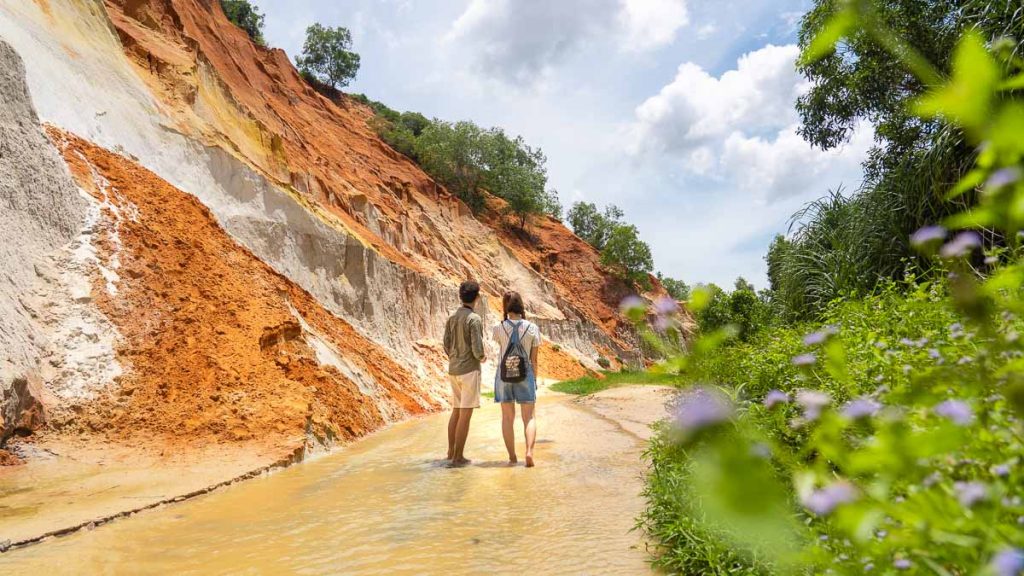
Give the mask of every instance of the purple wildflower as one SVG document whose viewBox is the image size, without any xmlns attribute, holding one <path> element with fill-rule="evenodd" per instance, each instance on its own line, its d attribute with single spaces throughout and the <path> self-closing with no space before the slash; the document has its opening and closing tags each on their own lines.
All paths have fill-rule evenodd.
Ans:
<svg viewBox="0 0 1024 576">
<path fill-rule="evenodd" d="M 986 498 L 988 490 L 985 484 L 974 481 L 969 482 L 954 482 L 954 488 L 957 493 L 957 497 L 962 506 L 971 507 Z"/>
<path fill-rule="evenodd" d="M 639 309 L 642 310 L 646 310 L 646 304 L 645 300 L 636 295 L 629 295 L 620 302 L 620 311 L 627 315 L 630 311 Z"/>
<path fill-rule="evenodd" d="M 940 255 L 944 258 L 950 259 L 964 256 L 970 253 L 973 249 L 982 246 L 981 238 L 976 232 L 970 231 L 959 233 L 954 239 L 943 246 L 940 250 Z"/>
<path fill-rule="evenodd" d="M 786 403 L 790 401 L 790 398 L 788 394 L 779 390 L 771 390 L 766 395 L 763 401 L 763 405 L 768 408 L 771 408 L 780 403 Z"/>
<path fill-rule="evenodd" d="M 840 505 L 854 501 L 857 497 L 857 490 L 852 484 L 846 481 L 838 481 L 814 491 L 802 498 L 802 505 L 815 514 L 819 516 L 827 515 Z"/>
<path fill-rule="evenodd" d="M 1004 464 L 993 466 L 992 471 L 993 475 L 1000 477 L 1005 477 L 1009 475 L 1010 469 L 1008 465 Z"/>
<path fill-rule="evenodd" d="M 942 358 L 942 356 L 938 349 L 931 348 L 933 349 L 929 349 L 928 353 L 930 358 L 937 360 Z"/>
<path fill-rule="evenodd" d="M 861 398 L 850 401 L 843 407 L 843 415 L 851 419 L 856 419 L 865 418 L 873 416 L 881 409 L 882 405 L 878 402 L 869 398 Z"/>
<path fill-rule="evenodd" d="M 902 558 L 894 560 L 893 565 L 897 570 L 906 570 L 910 569 L 913 565 L 908 559 Z"/>
<path fill-rule="evenodd" d="M 989 178 L 986 183 L 986 188 L 993 189 L 998 189 L 1007 186 L 1016 182 L 1021 178 L 1021 172 L 1019 168 L 1015 167 L 1008 167 L 995 171 Z"/>
<path fill-rule="evenodd" d="M 687 433 L 693 432 L 724 421 L 732 416 L 733 408 L 730 402 L 720 392 L 705 388 L 694 388 L 682 398 L 675 412 L 675 423 L 677 427 Z"/>
<path fill-rule="evenodd" d="M 657 299 L 654 304 L 654 308 L 657 314 L 665 316 L 675 314 L 680 309 L 677 301 L 670 297 L 664 296 Z"/>
<path fill-rule="evenodd" d="M 1024 569 L 1024 553 L 1020 549 L 1012 548 L 1007 548 L 997 553 L 992 559 L 989 565 L 991 572 L 998 576 L 1018 576 Z"/>
<path fill-rule="evenodd" d="M 935 414 L 944 417 L 961 426 L 966 426 L 972 422 L 974 416 L 971 407 L 963 401 L 955 400 L 947 400 L 933 407 Z"/>
<path fill-rule="evenodd" d="M 831 400 L 830 396 L 826 393 L 812 390 L 799 390 L 796 395 L 796 400 L 804 409 L 804 417 L 809 420 L 815 420 L 820 416 L 822 408 L 828 405 Z"/>
<path fill-rule="evenodd" d="M 947 233 L 946 229 L 940 226 L 926 226 L 913 233 L 910 237 L 910 244 L 916 248 L 924 248 L 929 246 L 933 246 L 945 239 Z"/>
<path fill-rule="evenodd" d="M 816 354 L 810 353 L 806 353 L 793 357 L 791 361 L 793 365 L 798 366 L 810 366 L 815 364 L 817 360 Z"/>
<path fill-rule="evenodd" d="M 670 317 L 659 315 L 654 319 L 653 324 L 655 330 L 662 333 L 666 332 L 669 328 L 673 326 L 674 322 Z"/>
<path fill-rule="evenodd" d="M 809 346 L 817 345 L 823 343 L 828 340 L 828 338 L 836 334 L 838 331 L 837 327 L 833 325 L 829 325 L 820 330 L 807 334 L 803 340 L 804 345 Z"/>
</svg>

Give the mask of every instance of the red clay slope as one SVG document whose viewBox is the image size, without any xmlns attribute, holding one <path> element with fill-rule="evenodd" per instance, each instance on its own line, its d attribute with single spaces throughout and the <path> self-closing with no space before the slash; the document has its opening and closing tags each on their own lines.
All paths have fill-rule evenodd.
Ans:
<svg viewBox="0 0 1024 576">
<path fill-rule="evenodd" d="M 98 274 L 93 287 L 94 302 L 122 334 L 117 355 L 126 373 L 101 397 L 73 405 L 51 422 L 57 430 L 100 433 L 117 440 L 162 438 L 182 442 L 302 440 L 307 433 L 324 442 L 354 438 L 380 427 L 386 420 L 438 408 L 413 376 L 390 359 L 386 352 L 321 307 L 313 298 L 230 239 L 200 202 L 129 160 L 51 127 L 50 133 L 82 188 L 105 203 L 100 258 L 107 265 L 116 252 L 120 262 L 117 296 L 110 296 Z M 387 415 L 380 402 L 361 392 L 357 384 L 333 367 L 321 364 L 303 336 L 300 318 L 353 366 L 374 378 L 383 390 L 379 393 L 396 413 Z M 114 219 L 111 206 L 130 216 Z M 119 233 L 120 245 L 113 241 L 114 226 Z"/>
</svg>

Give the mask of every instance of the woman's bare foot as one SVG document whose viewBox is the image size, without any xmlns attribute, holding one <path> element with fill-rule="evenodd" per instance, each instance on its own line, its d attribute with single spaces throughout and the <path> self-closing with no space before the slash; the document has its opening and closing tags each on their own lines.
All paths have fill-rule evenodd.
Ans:
<svg viewBox="0 0 1024 576">
<path fill-rule="evenodd" d="M 514 455 L 513 455 L 509 457 L 508 465 L 511 466 L 515 466 L 518 462 L 518 458 Z"/>
<path fill-rule="evenodd" d="M 463 457 L 458 459 L 453 460 L 450 467 L 463 467 L 471 463 L 471 460 Z"/>
<path fill-rule="evenodd" d="M 534 467 L 534 463 L 533 456 L 528 454 L 525 458 L 526 466 L 527 467 Z"/>
</svg>

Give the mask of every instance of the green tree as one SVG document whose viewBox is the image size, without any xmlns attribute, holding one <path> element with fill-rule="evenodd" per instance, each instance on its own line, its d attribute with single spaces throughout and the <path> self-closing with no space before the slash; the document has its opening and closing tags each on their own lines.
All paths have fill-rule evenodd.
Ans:
<svg viewBox="0 0 1024 576">
<path fill-rule="evenodd" d="M 480 188 L 484 180 L 484 149 L 482 143 L 485 132 L 473 123 L 464 121 L 455 123 L 436 121 L 425 127 L 415 142 L 415 152 L 423 169 L 476 211 L 483 209 L 484 201 Z"/>
<path fill-rule="evenodd" d="M 621 224 L 614 227 L 610 234 L 601 252 L 600 260 L 602 264 L 614 269 L 624 277 L 636 283 L 645 289 L 650 289 L 649 276 L 653 268 L 653 260 L 649 246 L 639 238 L 639 233 L 636 226 Z"/>
<path fill-rule="evenodd" d="M 221 0 L 221 7 L 226 17 L 237 26 L 246 32 L 251 39 L 257 44 L 262 46 L 266 44 L 263 34 L 264 21 L 265 17 L 260 11 L 247 0 Z"/>
<path fill-rule="evenodd" d="M 484 134 L 482 139 L 484 167 L 485 165 L 483 185 L 492 193 L 508 202 L 508 212 L 518 218 L 520 229 L 525 228 L 528 217 L 553 210 L 552 203 L 557 204 L 557 197 L 553 200 L 545 188 L 547 179 L 546 172 L 546 158 L 541 150 L 532 148 L 520 137 L 509 139 L 501 129 L 493 128 Z"/>
<path fill-rule="evenodd" d="M 708 303 L 697 314 L 697 322 L 701 331 L 707 333 L 732 324 L 732 315 L 729 304 L 729 296 L 718 286 L 713 283 L 696 285 L 695 290 L 704 291 L 708 296 Z"/>
<path fill-rule="evenodd" d="M 305 41 L 302 55 L 297 58 L 298 68 L 304 73 L 333 88 L 345 87 L 355 78 L 360 66 L 360 56 L 351 50 L 352 40 L 350 31 L 343 27 L 328 27 L 315 23 L 307 28 Z"/>
<path fill-rule="evenodd" d="M 569 223 L 576 235 L 599 250 L 603 249 L 613 230 L 618 226 L 622 225 L 623 211 L 615 205 L 606 206 L 604 212 L 600 212 L 594 203 L 576 202 L 568 214 Z"/>
<path fill-rule="evenodd" d="M 734 287 L 735 291 L 748 291 L 756 294 L 756 289 L 751 283 L 741 276 L 735 280 Z"/>
<path fill-rule="evenodd" d="M 666 290 L 674 299 L 682 301 L 688 300 L 690 296 L 690 288 L 684 281 L 664 276 L 661 272 L 658 272 L 657 277 Z"/>
</svg>

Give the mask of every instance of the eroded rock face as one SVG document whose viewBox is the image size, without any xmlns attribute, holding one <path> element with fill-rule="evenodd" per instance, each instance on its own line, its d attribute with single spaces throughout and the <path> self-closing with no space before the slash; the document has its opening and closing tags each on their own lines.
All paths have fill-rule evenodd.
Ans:
<svg viewBox="0 0 1024 576">
<path fill-rule="evenodd" d="M 16 379 L 5 385 L 0 402 L 0 447 L 4 446 L 9 438 L 14 435 L 27 435 L 42 427 L 46 421 L 43 403 L 43 383 L 36 375 Z"/>
<path fill-rule="evenodd" d="M 38 400 L 41 384 L 34 374 L 47 341 L 45 332 L 26 298 L 40 284 L 37 268 L 60 247 L 74 236 L 84 217 L 85 203 L 78 194 L 64 163 L 42 131 L 26 85 L 24 64 L 18 54 L 0 39 L 0 264 L 0 394 L 4 424 L 0 435 L 5 441 L 15 430 L 30 431 L 43 422 L 41 404 Z"/>
</svg>

